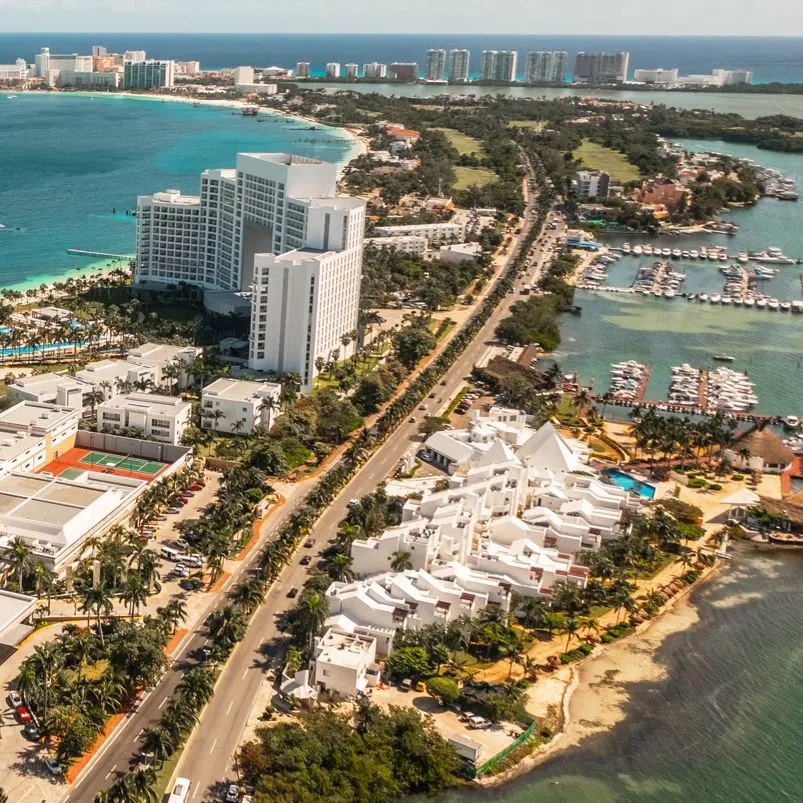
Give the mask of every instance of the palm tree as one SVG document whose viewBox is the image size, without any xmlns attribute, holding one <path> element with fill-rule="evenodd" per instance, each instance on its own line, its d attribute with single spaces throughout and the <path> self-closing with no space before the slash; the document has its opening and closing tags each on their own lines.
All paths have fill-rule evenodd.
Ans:
<svg viewBox="0 0 803 803">
<path fill-rule="evenodd" d="M 393 554 L 391 562 L 391 569 L 396 572 L 400 572 L 413 569 L 413 564 L 411 560 L 411 553 L 403 551 L 398 551 Z"/>
<path fill-rule="evenodd" d="M 522 656 L 524 649 L 524 645 L 518 634 L 512 634 L 510 639 L 501 645 L 501 653 L 508 659 L 509 663 L 508 679 L 511 677 L 513 664 L 519 662 Z"/>
<path fill-rule="evenodd" d="M 253 579 L 251 579 L 239 584 L 232 592 L 231 597 L 233 602 L 245 610 L 250 612 L 252 610 L 264 601 L 265 594 L 260 583 Z"/>
<path fill-rule="evenodd" d="M 146 728 L 143 733 L 143 749 L 152 754 L 159 763 L 161 767 L 168 758 L 175 752 L 176 746 L 171 736 L 165 728 L 158 726 L 152 728 Z"/>
<path fill-rule="evenodd" d="M 323 593 L 312 591 L 303 594 L 297 607 L 298 621 L 301 629 L 309 634 L 309 642 L 311 647 L 314 639 L 319 633 L 329 615 L 329 604 Z"/>
<path fill-rule="evenodd" d="M 592 634 L 597 635 L 600 630 L 599 620 L 592 616 L 586 616 L 581 618 L 579 624 L 585 632 L 588 639 Z"/>
<path fill-rule="evenodd" d="M 334 581 L 339 582 L 348 582 L 354 579 L 354 573 L 351 567 L 352 562 L 352 558 L 348 555 L 342 552 L 337 552 L 327 560 L 327 572 Z"/>
<path fill-rule="evenodd" d="M 17 535 L 3 553 L 3 559 L 17 575 L 17 584 L 19 593 L 23 593 L 23 581 L 24 575 L 31 572 L 34 568 L 34 560 L 30 550 L 26 543 Z"/>
<path fill-rule="evenodd" d="M 32 659 L 35 665 L 41 673 L 42 679 L 43 704 L 42 719 L 47 722 L 50 686 L 53 678 L 64 664 L 64 654 L 58 646 L 51 642 L 35 647 Z"/>
<path fill-rule="evenodd" d="M 213 674 L 210 670 L 203 668 L 197 668 L 187 672 L 177 688 L 180 694 L 187 696 L 195 702 L 196 706 L 200 708 L 203 705 L 210 699 L 214 692 L 215 679 Z"/>
<path fill-rule="evenodd" d="M 139 571 L 130 569 L 127 573 L 125 582 L 118 595 L 119 600 L 127 605 L 129 610 L 129 614 L 132 620 L 139 609 L 147 600 L 148 596 L 148 589 Z"/>
<path fill-rule="evenodd" d="M 156 801 L 161 799 L 161 795 L 154 790 L 153 786 L 156 782 L 156 773 L 154 769 L 150 767 L 141 767 L 129 774 L 130 782 L 130 787 L 136 796 L 136 801 L 143 801 L 146 803 L 156 803 Z"/>
<path fill-rule="evenodd" d="M 84 592 L 81 604 L 81 611 L 87 614 L 87 626 L 89 626 L 90 615 L 94 612 L 96 616 L 99 634 L 101 639 L 101 643 L 105 643 L 101 622 L 102 615 L 110 615 L 113 609 L 113 606 L 109 592 L 105 585 L 101 584 L 96 587 L 89 588 Z"/>
<path fill-rule="evenodd" d="M 574 616 L 568 616 L 564 623 L 564 631 L 568 634 L 565 651 L 568 652 L 572 638 L 575 637 L 580 625 L 578 619 Z"/>
</svg>

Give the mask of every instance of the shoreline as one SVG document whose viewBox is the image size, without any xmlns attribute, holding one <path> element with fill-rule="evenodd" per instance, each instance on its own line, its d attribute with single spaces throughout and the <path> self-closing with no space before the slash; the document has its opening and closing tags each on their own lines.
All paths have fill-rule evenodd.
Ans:
<svg viewBox="0 0 803 803">
<path fill-rule="evenodd" d="M 239 109 L 253 104 L 237 99 L 198 99 L 167 94 L 149 94 L 129 92 L 101 92 L 52 90 L 47 92 L 39 90 L 20 90 L 7 92 L 3 90 L 0 94 L 31 95 L 58 95 L 121 100 L 199 104 L 208 107 Z M 33 302 L 52 292 L 56 292 L 53 288 L 56 283 L 65 282 L 72 278 L 83 278 L 92 281 L 98 276 L 127 264 L 129 260 L 108 264 L 109 260 L 104 259 L 77 265 L 56 274 L 42 273 L 8 285 L 7 289 L 25 293 L 29 290 L 41 288 L 45 284 L 45 289 L 38 292 L 36 297 L 26 300 Z M 352 128 L 328 125 L 308 116 L 295 114 L 287 111 L 259 107 L 259 113 L 314 124 L 323 128 L 330 134 L 342 140 L 347 140 L 351 143 L 350 153 L 338 163 L 338 181 L 350 162 L 368 151 L 368 143 L 359 131 Z"/>
<path fill-rule="evenodd" d="M 659 681 L 667 677 L 665 667 L 655 661 L 656 652 L 668 637 L 686 631 L 700 621 L 698 609 L 689 600 L 690 594 L 710 579 L 724 563 L 719 560 L 715 565 L 707 569 L 697 581 L 670 599 L 655 616 L 637 626 L 634 632 L 611 644 L 597 646 L 591 655 L 550 675 L 542 675 L 533 687 L 528 709 L 555 703 L 538 699 L 538 689 L 550 681 L 560 681 L 563 686 L 560 704 L 561 721 L 552 739 L 499 774 L 485 776 L 477 782 L 485 788 L 495 788 L 517 779 L 570 748 L 579 747 L 588 738 L 608 731 L 625 720 L 624 708 L 631 697 L 623 690 L 627 684 Z M 535 717 L 540 718 L 544 715 L 540 710 Z"/>
</svg>

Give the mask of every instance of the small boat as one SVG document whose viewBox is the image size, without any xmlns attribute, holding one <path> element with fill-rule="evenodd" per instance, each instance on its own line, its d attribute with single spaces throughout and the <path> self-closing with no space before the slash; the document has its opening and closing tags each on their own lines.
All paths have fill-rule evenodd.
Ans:
<svg viewBox="0 0 803 803">
<path fill-rule="evenodd" d="M 756 301 L 756 307 L 760 309 L 766 309 L 768 305 L 768 303 L 767 299 L 761 298 Z"/>
<path fill-rule="evenodd" d="M 632 254 L 638 256 L 642 254 L 643 252 L 643 248 L 641 245 L 637 245 L 632 248 Z"/>
<path fill-rule="evenodd" d="M 715 354 L 712 359 L 722 362 L 735 362 L 735 357 L 725 354 Z"/>
<path fill-rule="evenodd" d="M 743 302 L 744 306 L 746 307 L 753 308 L 755 305 L 755 300 L 752 298 L 745 298 Z"/>
<path fill-rule="evenodd" d="M 710 303 L 713 304 L 718 304 L 721 302 L 722 298 L 720 294 L 715 294 L 711 296 L 710 297 Z"/>
<path fill-rule="evenodd" d="M 662 248 L 661 253 L 662 256 L 667 257 L 671 256 L 671 249 L 667 248 Z"/>
<path fill-rule="evenodd" d="M 737 258 L 740 263 L 747 263 L 748 261 L 748 256 L 747 252 L 740 252 Z"/>
<path fill-rule="evenodd" d="M 622 249 L 623 253 L 628 254 L 631 252 L 631 247 L 629 243 L 630 242 L 627 242 L 623 244 Z"/>
<path fill-rule="evenodd" d="M 643 253 L 646 255 L 652 255 L 653 253 L 653 248 L 652 246 L 648 244 L 643 247 Z"/>
<path fill-rule="evenodd" d="M 787 416 L 782 419 L 784 426 L 790 429 L 796 429 L 800 427 L 801 423 L 801 419 L 796 416 Z"/>
<path fill-rule="evenodd" d="M 729 305 L 733 302 L 730 296 L 723 296 L 722 299 L 722 304 L 725 305 Z"/>
<path fill-rule="evenodd" d="M 728 257 L 727 253 L 723 252 L 721 254 L 720 252 L 719 259 L 721 261 L 727 261 Z"/>
<path fill-rule="evenodd" d="M 790 302 L 782 301 L 780 304 L 780 311 L 784 312 L 788 312 L 791 311 L 791 304 Z"/>
<path fill-rule="evenodd" d="M 686 250 L 683 250 L 681 253 L 682 258 L 686 259 L 690 258 L 690 252 Z"/>
<path fill-rule="evenodd" d="M 768 309 L 772 311 L 778 311 L 780 307 L 780 303 L 777 299 L 773 298 L 767 302 Z"/>
<path fill-rule="evenodd" d="M 691 259 L 695 259 L 699 258 L 700 254 L 699 253 L 696 249 L 693 249 L 689 251 L 689 255 Z"/>
<path fill-rule="evenodd" d="M 709 296 L 705 293 L 701 293 L 700 295 L 699 293 L 698 300 L 702 303 L 708 301 Z"/>
<path fill-rule="evenodd" d="M 671 256 L 674 258 L 679 258 L 682 256 L 682 252 L 680 249 L 676 248 L 671 250 Z"/>
</svg>

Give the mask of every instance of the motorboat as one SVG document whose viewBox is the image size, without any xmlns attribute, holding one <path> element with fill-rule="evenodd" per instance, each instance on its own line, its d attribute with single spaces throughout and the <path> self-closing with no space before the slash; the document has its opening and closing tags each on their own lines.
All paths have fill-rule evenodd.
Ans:
<svg viewBox="0 0 803 803">
<path fill-rule="evenodd" d="M 766 309 L 768 305 L 768 303 L 767 299 L 763 298 L 759 298 L 756 302 L 756 307 L 760 309 Z"/>
<path fill-rule="evenodd" d="M 801 419 L 796 416 L 788 416 L 781 419 L 784 426 L 790 429 L 796 429 L 800 427 L 801 423 Z"/>
<path fill-rule="evenodd" d="M 733 302 L 731 296 L 723 296 L 722 299 L 721 303 L 724 305 L 729 305 Z"/>
<path fill-rule="evenodd" d="M 716 354 L 712 356 L 714 360 L 722 362 L 735 362 L 735 357 L 725 354 Z"/>
<path fill-rule="evenodd" d="M 755 300 L 749 297 L 744 299 L 743 303 L 745 307 L 753 308 L 755 305 Z"/>
<path fill-rule="evenodd" d="M 627 242 L 623 244 L 622 249 L 623 253 L 627 254 L 631 253 L 631 247 L 629 243 L 630 242 Z"/>
<path fill-rule="evenodd" d="M 780 302 L 776 298 L 771 298 L 767 304 L 769 310 L 774 311 L 778 311 L 780 307 Z"/>
<path fill-rule="evenodd" d="M 719 254 L 719 260 L 724 262 L 728 260 L 728 256 L 727 253 L 723 252 Z"/>
<path fill-rule="evenodd" d="M 748 256 L 747 252 L 740 252 L 737 258 L 740 263 L 747 263 L 748 261 Z"/>
<path fill-rule="evenodd" d="M 700 295 L 699 293 L 698 300 L 702 303 L 708 301 L 709 296 L 705 293 L 701 293 Z"/>
<path fill-rule="evenodd" d="M 667 257 L 671 256 L 671 249 L 669 248 L 662 248 L 661 251 L 661 255 L 665 257 Z"/>
<path fill-rule="evenodd" d="M 700 254 L 699 253 L 696 249 L 693 249 L 689 251 L 689 255 L 691 259 L 695 259 L 699 258 Z"/>
<path fill-rule="evenodd" d="M 642 255 L 643 251 L 643 247 L 641 245 L 637 245 L 632 248 L 632 254 L 638 256 Z"/>
<path fill-rule="evenodd" d="M 679 258 L 683 255 L 681 249 L 676 248 L 671 250 L 671 256 L 674 258 Z"/>
<path fill-rule="evenodd" d="M 717 304 L 721 303 L 722 297 L 720 294 L 715 294 L 710 296 L 710 303 L 713 304 Z"/>
</svg>

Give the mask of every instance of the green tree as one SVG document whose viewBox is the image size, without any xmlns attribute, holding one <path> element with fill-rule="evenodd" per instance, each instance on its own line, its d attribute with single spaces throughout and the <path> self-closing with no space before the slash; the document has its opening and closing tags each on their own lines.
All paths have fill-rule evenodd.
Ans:
<svg viewBox="0 0 803 803">
<path fill-rule="evenodd" d="M 460 697 L 460 692 L 456 682 L 448 678 L 442 677 L 433 677 L 428 680 L 426 684 L 428 693 L 434 697 L 438 698 L 444 706 L 452 705 L 457 703 Z"/>
<path fill-rule="evenodd" d="M 387 668 L 392 676 L 398 678 L 409 677 L 414 679 L 431 675 L 432 669 L 427 652 L 423 647 L 402 647 L 391 654 L 386 661 Z"/>
</svg>

